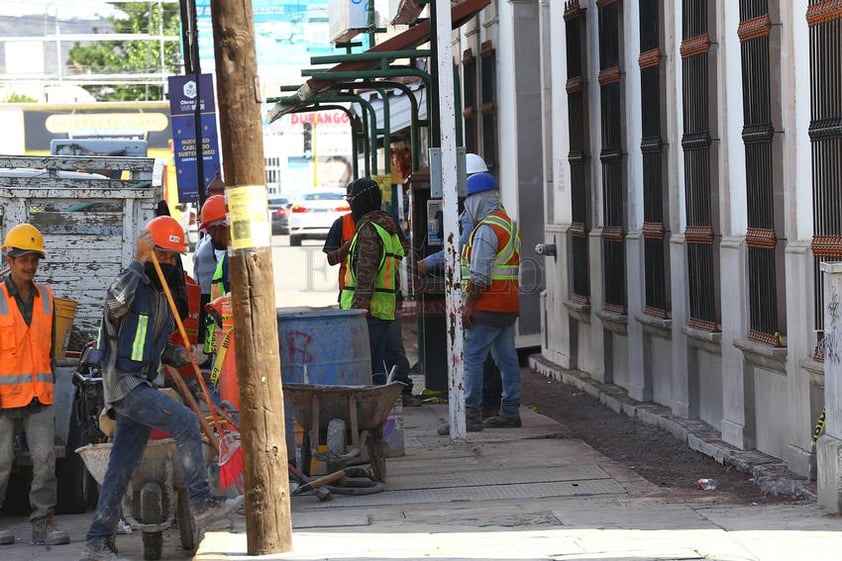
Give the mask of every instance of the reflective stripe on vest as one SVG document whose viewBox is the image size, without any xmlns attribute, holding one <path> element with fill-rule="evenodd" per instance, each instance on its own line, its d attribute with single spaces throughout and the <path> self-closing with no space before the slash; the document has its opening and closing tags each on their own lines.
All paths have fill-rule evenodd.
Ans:
<svg viewBox="0 0 842 561">
<path fill-rule="evenodd" d="M 147 334 L 149 317 L 147 315 L 139 314 L 138 317 L 138 324 L 135 333 L 132 345 L 131 359 L 135 361 L 143 361 L 145 341 Z"/>
<path fill-rule="evenodd" d="M 500 210 L 485 217 L 475 228 L 462 250 L 461 260 L 462 282 L 463 293 L 467 294 L 470 278 L 470 264 L 473 247 L 474 235 L 480 226 L 487 225 L 493 229 L 497 237 L 498 245 L 490 272 L 491 284 L 482 294 L 476 304 L 475 309 L 480 310 L 506 312 L 517 312 L 519 308 L 519 259 L 521 247 L 520 237 L 511 220 L 504 211 Z"/>
<path fill-rule="evenodd" d="M 53 403 L 54 376 L 52 372 L 50 352 L 52 348 L 53 326 L 53 296 L 49 287 L 33 283 L 35 292 L 33 302 L 32 315 L 29 326 L 27 325 L 14 297 L 10 295 L 5 282 L 0 281 L 0 345 L 0 402 L 4 408 L 15 408 L 28 406 L 35 397 L 42 404 L 49 405 Z"/>
<path fill-rule="evenodd" d="M 402 246 L 397 234 L 390 234 L 383 227 L 373 222 L 369 222 L 375 229 L 382 240 L 382 248 L 374 290 L 369 305 L 369 310 L 372 317 L 387 320 L 395 320 L 396 294 L 399 284 L 397 263 L 404 255 Z M 352 240 L 346 260 L 349 264 L 346 268 L 345 285 L 340 296 L 340 308 L 345 309 L 350 309 L 354 297 L 356 285 L 356 275 L 354 269 L 350 264 L 353 258 L 358 238 L 358 232 Z"/>
</svg>

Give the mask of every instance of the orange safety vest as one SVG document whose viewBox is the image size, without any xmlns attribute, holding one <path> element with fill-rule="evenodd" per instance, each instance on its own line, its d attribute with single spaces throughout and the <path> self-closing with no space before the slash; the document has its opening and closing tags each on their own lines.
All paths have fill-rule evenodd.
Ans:
<svg viewBox="0 0 842 561">
<path fill-rule="evenodd" d="M 476 227 L 462 250 L 462 282 L 466 293 L 470 279 L 470 264 L 474 234 L 481 225 L 488 225 L 493 229 L 497 237 L 498 243 L 497 250 L 491 269 L 491 286 L 482 292 L 475 305 L 475 310 L 499 312 L 519 312 L 519 260 L 521 245 L 519 232 L 515 228 L 510 218 L 502 209 L 486 216 Z"/>
<path fill-rule="evenodd" d="M 53 404 L 54 377 L 52 372 L 50 355 L 52 347 L 54 308 L 53 296 L 48 286 L 40 286 L 33 283 L 37 290 L 34 298 L 31 322 L 28 327 L 14 297 L 9 294 L 5 282 L 0 282 L 2 293 L 0 300 L 0 408 L 16 408 L 28 406 L 36 396 L 39 402 L 45 405 Z"/>
<path fill-rule="evenodd" d="M 340 245 L 341 246 L 354 237 L 356 230 L 356 225 L 351 213 L 350 212 L 342 216 L 342 237 Z M 345 277 L 348 259 L 343 259 L 340 264 L 339 277 L 339 290 L 341 292 L 345 285 Z"/>
</svg>

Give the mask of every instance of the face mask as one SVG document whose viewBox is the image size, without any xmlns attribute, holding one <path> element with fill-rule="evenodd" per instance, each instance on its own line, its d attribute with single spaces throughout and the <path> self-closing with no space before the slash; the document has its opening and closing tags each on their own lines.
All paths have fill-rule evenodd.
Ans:
<svg viewBox="0 0 842 561">
<path fill-rule="evenodd" d="M 163 263 L 161 263 L 160 266 L 165 279 L 169 288 L 172 292 L 176 280 L 178 271 L 175 265 Z M 145 273 L 154 287 L 159 291 L 163 291 L 158 275 L 152 262 L 146 262 L 144 266 Z"/>
</svg>

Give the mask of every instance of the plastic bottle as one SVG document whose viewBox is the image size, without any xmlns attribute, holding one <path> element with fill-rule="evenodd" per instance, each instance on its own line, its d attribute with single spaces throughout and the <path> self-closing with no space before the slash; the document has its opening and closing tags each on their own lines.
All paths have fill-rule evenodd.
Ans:
<svg viewBox="0 0 842 561">
<path fill-rule="evenodd" d="M 706 478 L 698 479 L 697 485 L 698 489 L 703 490 L 715 490 L 717 487 L 717 483 L 715 479 Z"/>
</svg>

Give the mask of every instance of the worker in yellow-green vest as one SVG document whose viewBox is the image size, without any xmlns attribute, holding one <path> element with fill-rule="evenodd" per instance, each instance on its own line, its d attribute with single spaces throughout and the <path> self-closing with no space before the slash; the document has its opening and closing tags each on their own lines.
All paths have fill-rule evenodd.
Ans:
<svg viewBox="0 0 842 561">
<path fill-rule="evenodd" d="M 209 302 L 213 302 L 217 298 L 226 294 L 229 290 L 229 278 L 227 248 L 229 241 L 229 231 L 225 198 L 221 195 L 214 195 L 207 199 L 201 209 L 202 222 L 199 228 L 206 231 L 214 251 L 224 252 L 217 260 L 211 281 Z M 203 309 L 201 313 L 204 317 L 200 325 L 204 332 L 204 354 L 211 355 L 215 350 L 214 322 L 209 320 L 207 311 Z"/>
<path fill-rule="evenodd" d="M 356 231 L 352 239 L 346 259 L 346 269 L 344 285 L 340 297 L 340 308 L 345 309 L 363 309 L 367 311 L 367 318 L 372 365 L 373 382 L 377 384 L 385 383 L 387 374 L 386 359 L 387 335 L 390 327 L 395 320 L 396 296 L 400 287 L 399 266 L 404 253 L 398 233 L 398 227 L 389 214 L 381 210 L 381 194 L 378 184 L 370 178 L 360 178 L 350 184 L 346 196 L 356 223 Z"/>
</svg>

